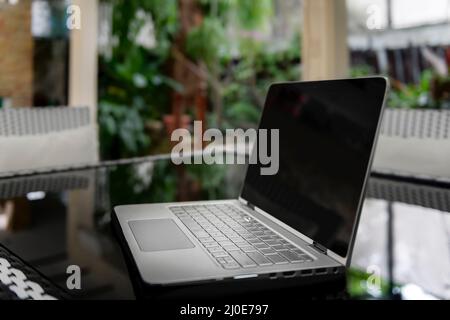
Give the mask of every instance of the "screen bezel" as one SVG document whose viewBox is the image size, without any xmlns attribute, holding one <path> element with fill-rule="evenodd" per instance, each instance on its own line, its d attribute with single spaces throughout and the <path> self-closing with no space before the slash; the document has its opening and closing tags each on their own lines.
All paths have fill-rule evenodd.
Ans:
<svg viewBox="0 0 450 320">
<path fill-rule="evenodd" d="M 358 227 L 364 200 L 366 193 L 366 189 L 372 166 L 377 144 L 387 98 L 390 86 L 388 77 L 379 76 L 372 76 L 370 77 L 347 78 L 328 80 L 307 81 L 291 82 L 281 82 L 270 85 L 266 98 L 266 102 L 270 96 L 274 86 L 289 86 L 294 85 L 298 86 L 305 85 L 313 85 L 318 86 L 326 84 L 327 85 L 343 81 L 360 81 L 364 80 L 369 82 L 380 81 L 380 80 L 384 82 L 384 90 L 382 102 L 379 111 L 374 140 L 371 150 L 368 164 L 364 179 L 363 186 L 360 195 L 358 203 L 347 252 L 345 256 L 340 255 L 327 248 L 325 253 L 337 261 L 348 267 L 351 262 L 351 258 L 354 246 L 356 234 Z M 255 210 L 260 211 L 268 215 L 280 225 L 289 227 L 289 229 L 293 230 L 303 239 L 311 243 L 315 243 L 315 239 L 310 238 L 299 231 L 289 226 L 261 208 L 257 207 L 249 202 L 244 196 L 243 193 L 246 181 L 244 180 L 239 199 L 248 204 Z M 264 109 L 261 115 L 261 120 L 264 113 Z M 251 157 L 254 150 L 252 152 L 249 156 Z M 247 177 L 247 172 L 245 176 Z"/>
</svg>

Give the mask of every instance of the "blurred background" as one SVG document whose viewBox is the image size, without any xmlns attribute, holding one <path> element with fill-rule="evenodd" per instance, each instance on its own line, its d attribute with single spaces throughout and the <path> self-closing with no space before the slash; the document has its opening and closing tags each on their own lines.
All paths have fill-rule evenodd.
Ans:
<svg viewBox="0 0 450 320">
<path fill-rule="evenodd" d="M 170 134 L 176 128 L 192 129 L 193 120 L 202 120 L 205 128 L 251 128 L 257 126 L 268 87 L 273 82 L 384 75 L 390 78 L 392 87 L 388 100 L 389 112 L 381 133 L 382 148 L 377 148 L 376 168 L 403 171 L 412 176 L 450 179 L 448 164 L 450 131 L 450 0 L 89 0 L 0 0 L 0 151 L 0 172 L 18 169 L 56 168 L 62 164 L 98 164 L 98 160 L 111 160 L 169 153 L 171 149 Z M 59 266 L 66 266 L 65 241 L 54 241 L 53 234 L 69 239 L 70 255 L 89 265 L 94 260 L 76 245 L 79 237 L 83 248 L 101 252 L 109 262 L 118 259 L 114 240 L 107 238 L 111 208 L 116 204 L 231 198 L 238 196 L 245 170 L 244 166 L 203 165 L 176 167 L 167 159 L 150 163 L 100 169 L 76 174 L 75 189 L 70 196 L 46 196 L 62 207 L 61 212 L 38 206 L 35 214 L 53 214 L 58 222 L 40 232 L 32 228 L 29 204 L 48 190 L 27 181 L 16 183 L 34 186 L 20 193 L 15 181 L 4 180 L 0 200 L 0 239 L 22 254 L 41 255 L 35 259 L 43 262 L 42 256 L 56 254 L 34 249 L 34 244 L 47 241 L 42 247 L 54 248 L 48 243 L 64 246 L 55 249 Z M 401 215 L 396 233 L 400 246 L 400 275 L 412 273 L 416 278 L 400 277 L 404 283 L 418 283 L 437 296 L 449 297 L 448 272 L 448 240 L 449 220 L 437 211 L 431 216 L 424 206 L 449 212 L 450 200 L 448 188 L 404 186 L 396 182 L 374 181 L 369 186 L 369 197 L 418 205 L 424 212 L 421 220 L 414 215 Z M 351 270 L 350 292 L 358 297 L 370 291 L 366 284 L 366 265 L 382 265 L 383 279 L 388 278 L 384 251 L 390 238 L 386 239 L 386 223 L 391 236 L 393 213 L 377 202 L 366 201 L 366 211 L 360 227 L 366 237 L 358 238 L 354 264 L 360 267 Z M 65 189 L 68 180 L 57 176 L 51 186 L 50 191 Z M 394 292 L 384 280 L 381 284 L 384 294 Z M 420 260 L 428 267 L 417 268 Z M 430 251 L 437 260 L 430 263 Z M 69 237 L 63 232 L 67 224 Z M 30 229 L 34 240 L 27 237 Z"/>
<path fill-rule="evenodd" d="M 176 127 L 189 127 L 193 120 L 204 120 L 207 128 L 253 127 L 257 124 L 268 86 L 272 82 L 381 74 L 391 77 L 393 89 L 388 101 L 391 108 L 450 108 L 450 79 L 448 75 L 450 59 L 450 1 L 446 0 L 318 0 L 149 0 L 0 0 L 0 107 L 84 105 L 90 107 L 99 124 L 101 159 L 113 159 L 168 152 L 170 148 L 168 135 Z M 67 23 L 73 13 L 69 8 L 73 3 L 80 8 L 80 25 L 69 31 Z"/>
</svg>

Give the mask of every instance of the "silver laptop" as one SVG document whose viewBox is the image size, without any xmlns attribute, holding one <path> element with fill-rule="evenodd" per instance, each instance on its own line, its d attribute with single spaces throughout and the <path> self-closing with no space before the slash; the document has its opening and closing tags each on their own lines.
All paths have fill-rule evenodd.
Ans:
<svg viewBox="0 0 450 320">
<path fill-rule="evenodd" d="M 275 174 L 261 175 L 262 163 L 249 164 L 244 184 L 239 198 L 234 200 L 117 206 L 114 210 L 115 220 L 126 241 L 142 280 L 149 285 L 174 285 L 210 281 L 250 278 L 320 277 L 343 273 L 349 264 L 367 179 L 370 169 L 388 86 L 387 79 L 380 77 L 277 84 L 270 86 L 259 129 L 279 130 L 279 168 Z M 261 142 L 257 139 L 255 146 Z"/>
</svg>

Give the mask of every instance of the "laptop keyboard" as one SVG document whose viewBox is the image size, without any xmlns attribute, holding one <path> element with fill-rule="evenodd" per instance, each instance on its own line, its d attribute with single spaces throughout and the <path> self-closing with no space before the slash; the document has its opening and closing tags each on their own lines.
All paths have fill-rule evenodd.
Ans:
<svg viewBox="0 0 450 320">
<path fill-rule="evenodd" d="M 174 206 L 169 208 L 183 223 L 217 262 L 225 269 L 233 269 L 307 262 L 313 261 L 312 257 L 300 249 L 284 239 L 233 205 L 224 204 L 216 205 L 196 205 Z"/>
</svg>

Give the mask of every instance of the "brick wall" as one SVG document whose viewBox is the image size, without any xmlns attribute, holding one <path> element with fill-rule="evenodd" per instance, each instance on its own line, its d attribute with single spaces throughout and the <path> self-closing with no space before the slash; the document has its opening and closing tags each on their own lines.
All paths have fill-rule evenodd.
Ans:
<svg viewBox="0 0 450 320">
<path fill-rule="evenodd" d="M 31 33 L 31 0 L 22 0 L 16 5 L 0 6 L 0 97 L 11 98 L 13 106 L 31 106 L 33 101 L 33 41 Z"/>
</svg>

